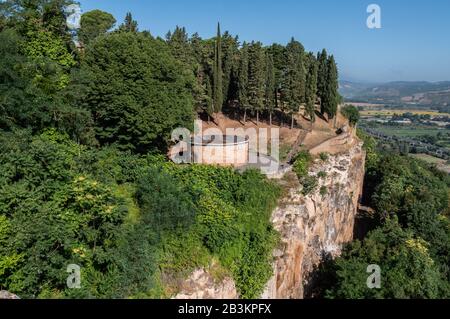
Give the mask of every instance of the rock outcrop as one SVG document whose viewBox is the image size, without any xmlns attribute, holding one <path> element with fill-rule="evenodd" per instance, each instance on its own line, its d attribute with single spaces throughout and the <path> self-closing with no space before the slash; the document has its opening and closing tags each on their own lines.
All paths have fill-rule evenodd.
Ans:
<svg viewBox="0 0 450 319">
<path fill-rule="evenodd" d="M 282 199 L 272 215 L 272 221 L 276 230 L 281 234 L 281 244 L 274 250 L 273 275 L 261 297 L 265 299 L 305 298 L 309 293 L 309 289 L 313 286 L 312 275 L 315 268 L 326 256 L 334 257 L 340 254 L 343 244 L 352 240 L 359 199 L 362 192 L 364 173 L 365 153 L 359 141 L 354 141 L 345 152 L 331 156 L 325 161 L 318 159 L 312 165 L 309 174 L 318 178 L 319 185 L 315 191 L 305 197 L 301 192 L 302 188 L 298 184 L 290 187 L 287 195 Z M 209 298 L 239 298 L 232 279 L 226 278 L 217 284 L 205 270 L 197 270 L 184 284 L 180 293 L 174 298 L 192 298 L 196 299 Z M 318 172 L 325 172 L 326 176 L 322 173 L 320 178 Z"/>
<path fill-rule="evenodd" d="M 181 291 L 173 299 L 237 299 L 238 296 L 234 282 L 232 278 L 226 277 L 219 281 L 214 279 L 208 272 L 203 269 L 198 269 L 192 273 L 192 275 L 182 284 Z"/>
<path fill-rule="evenodd" d="M 0 290 L 0 299 L 21 299 L 18 296 L 9 292 L 4 290 Z"/>
<path fill-rule="evenodd" d="M 331 157 L 326 161 L 316 160 L 311 169 L 309 175 L 316 176 L 321 172 L 326 172 L 326 177 L 319 178 L 319 186 L 316 191 L 306 196 L 302 195 L 299 189 L 293 188 L 273 213 L 272 218 L 275 227 L 281 235 L 281 246 L 274 251 L 274 275 L 268 283 L 262 298 L 302 298 L 314 282 L 310 281 L 313 270 L 327 255 L 334 257 L 340 254 L 343 244 L 349 242 L 353 239 L 354 224 L 358 206 L 359 197 L 362 192 L 364 173 L 365 153 L 360 142 L 344 153 Z"/>
</svg>

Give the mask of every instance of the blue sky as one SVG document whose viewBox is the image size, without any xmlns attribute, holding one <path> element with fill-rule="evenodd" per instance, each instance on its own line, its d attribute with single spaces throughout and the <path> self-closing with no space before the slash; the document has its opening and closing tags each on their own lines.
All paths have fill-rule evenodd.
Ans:
<svg viewBox="0 0 450 319">
<path fill-rule="evenodd" d="M 292 36 L 301 42 L 308 51 L 317 51 L 324 47 L 335 56 L 339 66 L 341 79 L 372 82 L 381 82 L 399 80 L 413 81 L 418 80 L 437 81 L 450 80 L 450 1 L 444 0 L 346 0 L 342 1 L 328 0 L 307 1 L 303 0 L 148 0 L 80 0 L 83 12 L 99 9 L 112 13 L 120 24 L 127 11 L 131 11 L 141 30 L 148 30 L 155 36 L 163 36 L 177 25 L 185 26 L 190 34 L 196 32 L 205 38 L 214 36 L 217 22 L 220 21 L 223 30 L 228 30 L 233 34 L 238 34 L 241 41 L 259 40 L 265 44 L 278 43 L 286 43 Z M 365 9 L 372 3 L 378 4 L 381 8 L 382 29 L 368 29 L 366 25 L 368 14 Z"/>
</svg>

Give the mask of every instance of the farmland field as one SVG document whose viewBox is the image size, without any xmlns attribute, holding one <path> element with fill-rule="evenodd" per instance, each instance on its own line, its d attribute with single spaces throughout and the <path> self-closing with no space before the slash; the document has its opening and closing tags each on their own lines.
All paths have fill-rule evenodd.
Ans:
<svg viewBox="0 0 450 319">
<path fill-rule="evenodd" d="M 434 127 L 428 127 L 406 126 L 385 126 L 380 125 L 376 129 L 382 133 L 389 135 L 400 137 L 414 137 L 426 135 L 432 135 L 436 136 L 440 132 L 446 132 L 446 129 L 441 129 Z"/>
<path fill-rule="evenodd" d="M 425 154 L 410 154 L 410 156 L 424 161 L 430 164 L 435 164 L 437 168 L 448 173 L 450 173 L 450 166 L 447 162 L 447 161 L 442 159 Z"/>
<path fill-rule="evenodd" d="M 395 114 L 399 114 L 410 113 L 420 115 L 441 116 L 450 116 L 450 114 L 448 113 L 439 113 L 438 111 L 428 110 L 422 110 L 402 109 L 386 109 L 382 110 L 364 110 L 360 111 L 360 113 L 362 117 L 378 116 L 392 116 Z"/>
</svg>

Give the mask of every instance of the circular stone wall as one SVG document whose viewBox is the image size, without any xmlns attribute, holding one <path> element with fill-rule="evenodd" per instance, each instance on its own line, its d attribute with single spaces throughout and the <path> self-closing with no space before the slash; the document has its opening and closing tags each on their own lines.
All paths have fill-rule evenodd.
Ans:
<svg viewBox="0 0 450 319">
<path fill-rule="evenodd" d="M 210 135 L 212 136 L 193 137 L 191 144 L 192 156 L 192 160 L 194 163 L 209 164 L 213 164 L 227 166 L 239 166 L 246 165 L 249 160 L 249 139 L 241 136 L 220 136 Z"/>
</svg>

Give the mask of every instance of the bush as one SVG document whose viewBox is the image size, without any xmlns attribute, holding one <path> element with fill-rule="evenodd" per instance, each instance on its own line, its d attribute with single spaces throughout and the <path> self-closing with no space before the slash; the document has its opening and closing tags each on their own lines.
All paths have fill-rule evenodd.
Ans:
<svg viewBox="0 0 450 319">
<path fill-rule="evenodd" d="M 329 154 L 325 152 L 323 152 L 319 154 L 320 159 L 325 162 L 326 161 L 329 159 Z"/>
<path fill-rule="evenodd" d="M 269 181 L 259 172 L 255 170 L 248 170 L 241 174 L 230 168 L 196 165 L 183 166 L 169 165 L 167 169 L 190 193 L 197 212 L 196 222 L 189 236 L 197 236 L 200 240 L 202 247 L 219 260 L 222 267 L 233 276 L 238 290 L 242 298 L 255 298 L 260 294 L 271 275 L 271 254 L 276 242 L 276 234 L 270 222 L 271 213 L 276 205 L 280 191 L 279 187 Z M 165 259 L 164 264 L 187 264 L 175 254 L 171 254 L 175 260 Z M 203 248 L 196 248 L 198 252 Z M 190 263 L 194 263 L 195 257 Z"/>
<path fill-rule="evenodd" d="M 326 186 L 322 186 L 320 189 L 320 195 L 323 196 L 324 196 L 328 194 L 328 190 Z"/>
<path fill-rule="evenodd" d="M 327 177 L 327 173 L 325 171 L 321 171 L 316 175 L 320 178 L 326 178 Z"/>
<path fill-rule="evenodd" d="M 195 222 L 195 211 L 189 194 L 183 190 L 174 178 L 168 174 L 155 168 L 149 168 L 145 174 L 138 180 L 137 184 L 136 199 L 139 205 L 141 212 L 141 218 L 143 222 L 151 226 L 154 231 L 158 233 L 167 232 L 173 232 L 181 230 L 185 230 Z"/>
<path fill-rule="evenodd" d="M 358 122 L 360 118 L 360 114 L 358 108 L 352 105 L 347 105 L 342 108 L 341 112 L 345 118 L 346 117 L 348 119 L 351 126 L 355 126 Z"/>
<path fill-rule="evenodd" d="M 300 183 L 303 185 L 302 194 L 306 196 L 307 195 L 315 191 L 318 185 L 318 181 L 316 177 L 307 175 L 301 178 Z"/>
<path fill-rule="evenodd" d="M 377 140 L 374 138 L 368 135 L 363 131 L 361 129 L 357 129 L 357 136 L 364 142 L 363 147 L 366 152 L 366 169 L 369 170 L 377 165 L 379 159 L 379 155 L 376 150 L 377 146 Z"/>
<path fill-rule="evenodd" d="M 298 154 L 295 157 L 293 161 L 293 171 L 297 174 L 298 178 L 301 178 L 307 175 L 312 158 L 309 152 L 307 151 L 303 151 Z"/>
</svg>

